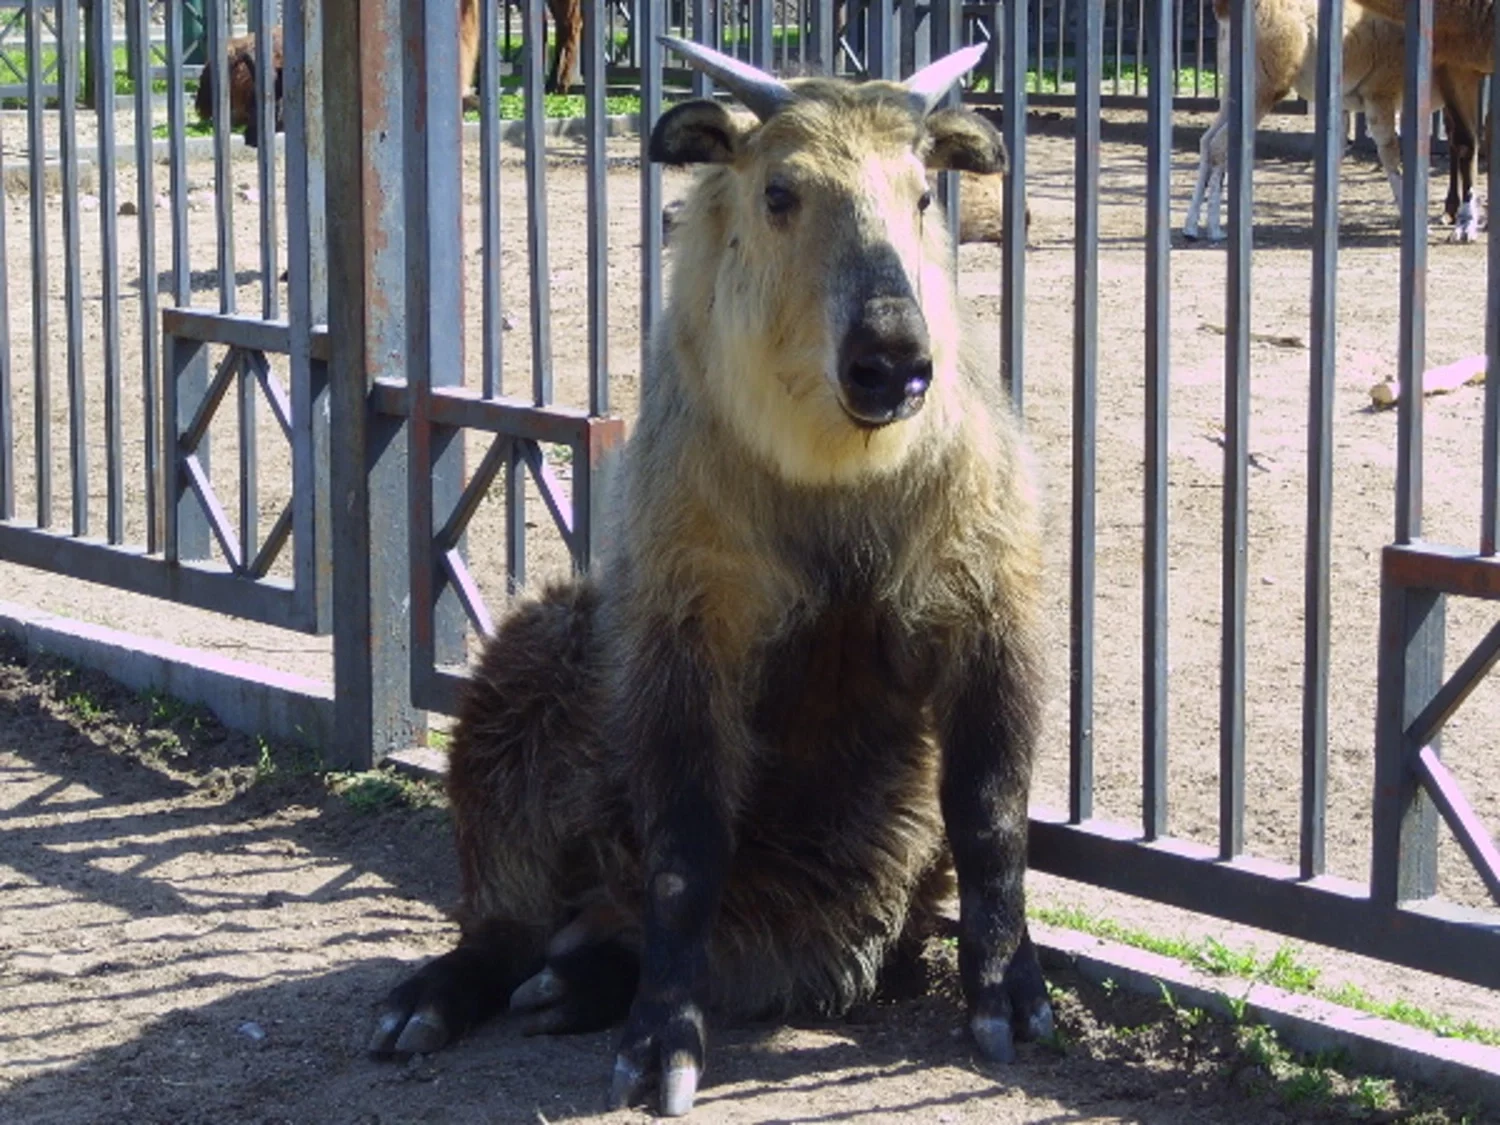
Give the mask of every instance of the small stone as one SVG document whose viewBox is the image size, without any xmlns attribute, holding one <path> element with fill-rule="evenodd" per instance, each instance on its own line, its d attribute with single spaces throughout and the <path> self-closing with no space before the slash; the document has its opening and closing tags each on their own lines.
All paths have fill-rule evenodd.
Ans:
<svg viewBox="0 0 1500 1125">
<path fill-rule="evenodd" d="M 512 317 L 507 313 L 502 313 L 501 320 L 502 331 L 513 331 L 515 328 L 515 323 Z"/>
<path fill-rule="evenodd" d="M 258 189 L 246 187 L 241 189 L 239 194 L 241 200 L 247 203 L 255 204 L 259 202 L 260 198 Z"/>
<path fill-rule="evenodd" d="M 79 205 L 82 211 L 87 212 L 93 212 L 99 210 L 99 201 L 97 197 L 90 195 L 84 195 L 79 198 Z"/>
<path fill-rule="evenodd" d="M 138 208 L 135 202 L 131 200 L 126 200 L 120 204 L 118 212 L 120 215 L 133 216 L 138 214 Z"/>
<path fill-rule="evenodd" d="M 263 1042 L 267 1037 L 265 1030 L 257 1023 L 253 1021 L 245 1021 L 238 1026 L 237 1031 L 254 1042 Z"/>
</svg>

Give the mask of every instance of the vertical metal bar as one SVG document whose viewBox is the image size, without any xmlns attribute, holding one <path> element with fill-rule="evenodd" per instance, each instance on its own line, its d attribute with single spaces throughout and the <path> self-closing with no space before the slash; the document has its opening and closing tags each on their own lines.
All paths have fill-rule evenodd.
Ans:
<svg viewBox="0 0 1500 1125">
<path fill-rule="evenodd" d="M 164 452 L 163 467 L 165 490 L 163 501 L 165 528 L 164 551 L 167 562 L 208 558 L 214 548 L 212 530 L 205 512 L 190 489 L 186 487 L 180 453 L 180 437 L 190 424 L 207 391 L 209 379 L 207 345 L 168 336 L 164 353 L 165 369 L 163 407 Z M 206 435 L 198 449 L 198 456 L 205 469 L 209 468 L 208 441 Z"/>
<path fill-rule="evenodd" d="M 1303 879 L 1324 873 L 1328 723 L 1332 473 L 1332 425 L 1337 325 L 1338 177 L 1344 142 L 1341 124 L 1342 51 L 1333 48 L 1342 38 L 1344 0 L 1322 0 L 1319 6 L 1319 53 L 1316 78 L 1315 135 L 1317 139 L 1313 223 L 1313 264 L 1310 318 L 1311 378 L 1309 401 L 1308 491 L 1305 585 L 1305 652 L 1304 661 L 1300 869 Z"/>
<path fill-rule="evenodd" d="M 1168 611 L 1168 441 L 1170 369 L 1170 307 L 1172 96 L 1159 82 L 1148 85 L 1146 285 L 1145 329 L 1146 343 L 1144 467 L 1142 766 L 1142 817 L 1144 838 L 1153 841 L 1167 832 Z M 1169 0 L 1149 0 L 1151 63 L 1153 71 L 1164 64 L 1171 36 Z"/>
<path fill-rule="evenodd" d="M 90 25 L 95 37 L 93 53 L 106 71 L 95 84 L 99 182 L 100 255 L 102 268 L 101 319 L 104 391 L 106 492 L 106 535 L 111 544 L 123 543 L 125 524 L 122 409 L 122 383 L 120 365 L 120 277 L 118 245 L 113 61 L 114 57 L 113 4 L 97 3 Z M 149 64 L 138 65 L 137 89 L 150 86 Z"/>
<path fill-rule="evenodd" d="M 898 68 L 893 77 L 901 78 L 913 73 L 917 65 L 917 44 L 916 40 L 917 8 L 916 0 L 899 0 L 899 37 L 897 42 Z"/>
<path fill-rule="evenodd" d="M 326 322 L 328 313 L 326 212 L 325 208 L 322 39 L 319 8 L 305 0 L 287 0 L 283 8 L 284 48 L 283 100 L 286 133 L 287 285 L 292 421 L 293 574 L 296 597 L 321 632 L 331 627 L 331 572 L 328 479 L 328 403 L 326 366 L 311 359 L 312 326 Z"/>
<path fill-rule="evenodd" d="M 504 342 L 504 321 L 502 272 L 501 177 L 498 60 L 495 41 L 496 0 L 480 0 L 481 47 L 479 76 L 482 306 L 481 385 L 483 397 L 494 398 L 503 388 Z"/>
<path fill-rule="evenodd" d="M 650 376 L 650 355 L 652 331 L 660 315 L 662 303 L 662 236 L 661 223 L 662 201 L 661 170 L 649 157 L 650 133 L 661 113 L 663 50 L 657 38 L 661 0 L 639 0 L 637 31 L 642 57 L 640 156 L 641 164 L 641 361 L 642 383 Z"/>
<path fill-rule="evenodd" d="M 1197 0 L 1197 6 L 1193 89 L 1194 97 L 1202 97 L 1202 85 L 1201 81 L 1205 52 L 1205 24 L 1203 6 L 1208 0 Z"/>
<path fill-rule="evenodd" d="M 1092 816 L 1093 782 L 1093 674 L 1095 607 L 1095 512 L 1097 413 L 1099 184 L 1100 170 L 1100 100 L 1098 71 L 1102 56 L 1102 13 L 1100 5 L 1086 1 L 1076 7 L 1075 53 L 1076 111 L 1075 155 L 1074 284 L 1072 525 L 1070 619 L 1070 818 L 1075 824 Z"/>
<path fill-rule="evenodd" d="M 1145 53 L 1144 44 L 1144 0 L 1136 0 L 1136 38 L 1132 86 L 1132 92 L 1136 97 L 1141 95 L 1142 70 L 1141 61 Z"/>
<path fill-rule="evenodd" d="M 1063 31 L 1066 26 L 1066 0 L 1059 0 L 1057 24 L 1058 30 L 1056 48 L 1055 85 L 1059 94 L 1063 92 L 1064 78 L 1064 55 L 1067 38 Z M 1075 69 L 1075 83 L 1079 80 Z M 1074 47 L 1076 53 L 1078 48 L 1075 42 Z"/>
<path fill-rule="evenodd" d="M 868 29 L 868 42 L 866 54 L 866 62 L 871 78 L 895 78 L 897 69 L 893 0 L 869 0 L 867 25 Z"/>
<path fill-rule="evenodd" d="M 605 126 L 606 108 L 606 67 L 603 28 L 597 6 L 584 4 L 584 40 L 586 141 L 588 296 L 589 413 L 597 417 L 609 413 L 608 326 L 608 238 L 607 159 Z M 695 0 L 694 33 L 701 38 L 705 35 L 705 0 Z"/>
<path fill-rule="evenodd" d="M 62 92 L 59 98 L 59 148 L 61 164 L 64 253 L 64 301 L 68 343 L 67 366 L 69 412 L 70 489 L 72 502 L 72 532 L 76 537 L 89 534 L 88 434 L 87 429 L 87 380 L 84 365 L 81 260 L 81 227 L 76 105 L 72 93 L 78 86 L 79 13 L 78 0 L 59 0 L 58 80 Z"/>
<path fill-rule="evenodd" d="M 523 587 L 526 581 L 526 468 L 523 448 L 518 440 L 512 439 L 507 456 L 505 472 L 505 503 L 507 530 L 506 539 L 506 562 L 509 591 L 514 592 Z"/>
<path fill-rule="evenodd" d="M 1494 295 L 1500 294 L 1500 242 L 1492 225 L 1488 249 L 1488 291 L 1492 296 L 1488 303 L 1487 326 L 1487 370 L 1483 429 L 1482 500 L 1480 548 L 1482 555 L 1493 556 L 1500 550 L 1500 313 Z M 1488 79 L 1489 177 L 1489 199 L 1492 207 L 1499 198 L 1500 176 L 1497 172 L 1497 157 L 1500 153 L 1500 82 L 1493 75 Z M 1496 24 L 1494 49 L 1495 72 L 1500 74 L 1500 23 Z"/>
<path fill-rule="evenodd" d="M 43 68 L 40 64 L 27 68 L 27 100 L 32 300 L 33 408 L 36 506 L 38 528 L 49 528 L 52 523 L 51 461 L 52 457 L 51 387 L 49 355 L 49 282 L 45 164 L 47 141 L 44 123 Z M 33 2 L 26 9 L 26 48 L 29 59 L 43 59 L 42 4 Z"/>
<path fill-rule="evenodd" d="M 1046 23 L 1046 0 L 1036 0 L 1035 37 L 1031 76 L 1036 92 L 1043 92 L 1044 60 L 1043 42 Z"/>
<path fill-rule="evenodd" d="M 1116 0 L 1114 65 L 1111 95 L 1118 96 L 1121 88 L 1123 64 L 1124 8 L 1125 0 Z"/>
<path fill-rule="evenodd" d="M 242 547 L 242 562 L 247 566 L 253 562 L 259 551 L 258 455 L 256 439 L 256 400 L 259 392 L 254 370 L 242 353 L 238 358 L 238 420 L 240 455 L 239 474 L 240 535 Z"/>
<path fill-rule="evenodd" d="M 750 36 L 750 58 L 751 64 L 762 69 L 769 69 L 773 64 L 773 19 L 772 0 L 750 0 L 750 25 L 748 29 Z"/>
<path fill-rule="evenodd" d="M 1400 393 L 1398 399 L 1395 540 L 1402 545 L 1421 537 L 1422 505 L 1422 472 L 1423 370 L 1425 362 L 1425 304 L 1427 273 L 1427 230 L 1428 182 L 1431 117 L 1430 90 L 1433 0 L 1414 0 L 1407 6 L 1404 104 L 1401 137 L 1403 172 L 1398 370 Z"/>
<path fill-rule="evenodd" d="M 423 716 L 411 706 L 410 614 L 406 427 L 398 420 L 379 418 L 368 406 L 370 379 L 406 376 L 405 309 L 395 295 L 403 292 L 405 247 L 390 233 L 402 229 L 403 85 L 389 79 L 403 73 L 402 0 L 322 0 L 325 104 L 340 108 L 325 115 L 329 260 L 329 332 L 340 345 L 333 350 L 330 375 L 330 422 L 339 439 L 330 448 L 333 556 L 333 623 L 335 742 L 330 748 L 330 766 L 366 768 L 391 747 L 421 740 Z"/>
<path fill-rule="evenodd" d="M 1027 96 L 1026 92 L 1027 2 L 1005 4 L 1004 115 L 1002 133 L 1009 158 L 1009 171 L 1003 207 L 1003 240 L 1001 334 L 1002 371 L 1018 414 L 1024 406 L 1024 340 L 1026 220 L 1026 138 Z"/>
<path fill-rule="evenodd" d="M 813 7 L 813 36 L 817 63 L 823 72 L 831 75 L 835 72 L 837 61 L 836 47 L 838 7 L 832 0 L 811 0 Z"/>
<path fill-rule="evenodd" d="M 6 227 L 6 206 L 0 206 L 0 522 L 15 519 L 15 477 L 11 327 L 9 300 L 9 246 Z M 4 163 L 3 146 L 0 146 L 0 182 L 4 182 Z"/>
<path fill-rule="evenodd" d="M 693 0 L 692 11 L 694 41 L 717 48 L 720 44 L 716 35 L 717 27 L 711 20 L 709 14 L 709 0 Z M 700 71 L 692 70 L 691 88 L 694 97 L 707 97 L 712 89 L 712 80 Z M 587 23 L 591 6 L 585 5 Z"/>
<path fill-rule="evenodd" d="M 946 55 L 959 47 L 963 18 L 962 0 L 932 0 L 930 11 L 929 61 Z M 960 221 L 959 176 L 952 172 L 941 172 L 938 177 L 938 189 L 946 217 L 954 264 L 956 270 L 960 241 Z M 946 105 L 958 105 L 961 101 L 959 88 L 956 84 L 947 96 Z"/>
<path fill-rule="evenodd" d="M 411 390 L 408 481 L 413 689 L 434 666 L 462 664 L 466 655 L 467 614 L 438 561 L 437 533 L 457 504 L 463 485 L 463 429 L 430 421 L 431 387 L 462 385 L 464 365 L 464 316 L 462 126 L 457 7 L 449 0 L 407 0 L 405 38 L 423 47 L 407 53 L 405 144 L 407 380 Z M 529 116 L 533 94 L 539 103 L 546 51 L 540 20 L 541 0 L 533 0 L 534 21 L 527 26 L 527 67 L 536 76 L 537 90 L 527 89 Z M 466 536 L 460 534 L 456 550 L 466 554 Z"/>
<path fill-rule="evenodd" d="M 172 233 L 173 299 L 176 307 L 185 307 L 191 304 L 190 244 L 187 219 L 186 144 L 186 119 L 182 30 L 182 9 L 180 4 L 170 3 L 166 5 L 166 26 L 168 71 L 169 181 Z"/>
<path fill-rule="evenodd" d="M 1225 403 L 1220 730 L 1220 855 L 1228 860 L 1243 850 L 1245 717 L 1245 635 L 1249 394 L 1249 351 L 1252 232 L 1252 180 L 1256 90 L 1255 19 L 1253 0 L 1236 0 L 1231 6 L 1231 33 L 1233 41 L 1228 99 L 1230 130 L 1229 155 L 1229 223 Z"/>
<path fill-rule="evenodd" d="M 134 30 L 136 79 L 135 84 L 135 145 L 140 286 L 142 359 L 141 363 L 144 451 L 145 546 L 148 554 L 160 550 L 159 401 L 158 378 L 158 301 L 153 139 L 152 135 L 151 26 L 149 0 L 130 0 L 126 19 Z"/>
<path fill-rule="evenodd" d="M 1384 907 L 1433 895 L 1437 888 L 1437 811 L 1411 768 L 1411 750 L 1406 730 L 1437 693 L 1443 682 L 1446 596 L 1431 591 L 1395 586 L 1387 578 L 1382 581 L 1374 801 L 1372 821 L 1371 899 Z"/>
<path fill-rule="evenodd" d="M 528 0 L 525 40 L 524 92 L 526 177 L 528 206 L 528 244 L 531 288 L 532 380 L 533 402 L 539 406 L 552 402 L 553 381 L 550 339 L 550 297 L 551 281 L 548 260 L 545 155 L 546 112 L 544 98 L 546 56 L 542 20 L 543 0 Z"/>
<path fill-rule="evenodd" d="M 237 303 L 232 196 L 231 135 L 231 109 L 226 51 L 228 14 L 225 0 L 205 0 L 209 63 L 212 69 L 214 135 L 216 244 L 220 311 L 227 314 L 236 311 Z"/>
<path fill-rule="evenodd" d="M 252 29 L 256 35 L 257 51 L 255 109 L 258 119 L 258 139 L 257 154 L 260 242 L 260 264 L 263 318 L 269 320 L 280 318 L 278 213 L 275 156 L 275 97 L 276 74 L 273 64 L 272 29 L 276 21 L 276 0 L 251 0 Z"/>
</svg>

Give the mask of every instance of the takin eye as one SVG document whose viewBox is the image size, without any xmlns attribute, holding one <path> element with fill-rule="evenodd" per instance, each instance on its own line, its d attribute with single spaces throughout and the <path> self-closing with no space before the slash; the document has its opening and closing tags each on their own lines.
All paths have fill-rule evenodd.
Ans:
<svg viewBox="0 0 1500 1125">
<path fill-rule="evenodd" d="M 929 209 L 932 202 L 932 192 L 929 190 L 925 190 L 920 197 L 917 204 L 919 212 L 924 212 Z"/>
<path fill-rule="evenodd" d="M 797 196 L 793 190 L 784 184 L 772 183 L 765 188 L 764 197 L 768 213 L 773 217 L 780 217 L 788 215 L 797 205 L 799 201 Z"/>
</svg>

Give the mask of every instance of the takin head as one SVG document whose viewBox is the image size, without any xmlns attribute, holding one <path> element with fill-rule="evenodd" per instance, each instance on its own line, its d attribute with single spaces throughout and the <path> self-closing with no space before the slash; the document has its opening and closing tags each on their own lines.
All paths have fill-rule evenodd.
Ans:
<svg viewBox="0 0 1500 1125">
<path fill-rule="evenodd" d="M 650 158 L 670 165 L 706 165 L 674 221 L 674 264 L 669 339 L 686 383 L 700 382 L 713 409 L 787 480 L 811 484 L 847 481 L 899 465 L 922 433 L 960 425 L 959 330 L 948 229 L 929 189 L 928 172 L 946 170 L 997 176 L 1007 168 L 1004 144 L 992 124 L 968 110 L 937 108 L 952 85 L 980 59 L 984 45 L 967 48 L 932 63 L 903 83 L 806 78 L 786 82 L 700 45 L 664 36 L 662 41 L 727 88 L 754 116 L 733 113 L 712 99 L 684 101 L 661 116 L 650 137 Z"/>
</svg>

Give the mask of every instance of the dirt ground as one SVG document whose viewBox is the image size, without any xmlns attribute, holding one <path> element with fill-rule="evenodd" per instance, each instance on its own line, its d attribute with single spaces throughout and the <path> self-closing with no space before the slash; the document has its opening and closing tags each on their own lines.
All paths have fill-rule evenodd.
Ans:
<svg viewBox="0 0 1500 1125">
<path fill-rule="evenodd" d="M 503 1026 L 406 1069 L 368 1063 L 359 1052 L 370 1007 L 403 966 L 446 947 L 453 870 L 439 811 L 358 813 L 286 763 L 268 771 L 254 742 L 91 684 L 82 703 L 60 673 L 0 652 L 0 996 L 0 1121 L 539 1121 L 585 1117 L 597 1107 L 609 1063 L 608 1037 L 525 1041 Z M 1009 1072 L 981 1065 L 955 1035 L 956 1009 L 942 993 L 846 1024 L 719 1032 L 702 1105 L 704 1120 L 1283 1121 L 1344 1113 L 1258 1095 L 1214 1050 L 1110 1033 L 1143 1022 L 1084 985 L 1065 981 L 1064 1024 L 1078 1049 L 1030 1048 Z M 1251 450 L 1247 846 L 1257 856 L 1292 862 L 1297 850 L 1312 173 L 1305 160 L 1267 159 L 1257 164 Z M 1339 288 L 1328 853 L 1333 874 L 1367 877 L 1379 552 L 1394 524 L 1395 414 L 1369 410 L 1368 386 L 1394 373 L 1399 311 L 1398 227 L 1387 189 L 1372 160 L 1345 162 Z M 1137 119 L 1120 114 L 1105 124 L 1101 255 L 1096 746 L 1098 814 L 1134 823 L 1139 805 L 1144 169 Z M 1211 843 L 1216 834 L 1224 291 L 1223 251 L 1178 241 L 1172 257 L 1170 813 L 1173 834 Z M 1027 283 L 1026 418 L 1043 472 L 1051 547 L 1052 692 L 1036 801 L 1063 806 L 1067 781 L 1067 617 L 1073 278 L 1071 143 L 1066 122 L 1041 113 L 1033 121 L 1027 184 L 1033 212 Z M 328 642 L 0 565 L 0 598 L 305 674 L 329 675 Z M 583 180 L 578 152 L 561 143 L 548 167 L 552 359 L 559 402 L 584 402 Z M 1426 458 L 1427 537 L 1466 546 L 1478 541 L 1480 389 L 1429 401 Z M 609 305 L 612 402 L 629 420 L 639 384 L 638 174 L 626 142 L 611 148 Z M 19 515 L 35 516 L 29 197 L 13 191 L 4 202 Z M 1427 316 L 1430 366 L 1483 350 L 1484 246 L 1448 246 L 1433 232 Z M 143 534 L 140 269 L 135 216 L 121 216 L 121 358 L 127 539 Z M 93 533 L 104 530 L 102 315 L 98 200 L 84 201 L 79 262 Z M 506 390 L 525 394 L 531 361 L 522 164 L 508 150 L 503 175 Z M 1497 823 L 1500 767 L 1489 750 L 1500 714 L 1500 681 L 1481 686 L 1446 729 L 1444 754 L 1482 818 Z M 65 273 L 60 199 L 46 199 L 55 527 L 68 525 Z M 1492 996 L 1309 951 L 1331 973 L 1343 967 L 1376 995 L 1413 997 L 1500 1027 Z M 237 159 L 233 175 L 239 308 L 260 308 L 255 165 Z M 211 166 L 188 169 L 194 304 L 215 308 Z M 1243 932 L 1038 878 L 1034 899 L 1079 902 L 1145 928 Z M 499 490 L 471 524 L 471 566 L 495 606 L 505 585 Z M 1000 248 L 968 245 L 961 253 L 961 292 L 998 333 Z M 262 533 L 289 494 L 289 459 L 263 405 L 258 443 Z M 215 425 L 214 487 L 233 511 L 236 422 L 232 395 Z M 1478 906 L 1484 887 L 1446 837 L 1440 870 L 1443 896 Z M 467 160 L 468 308 L 480 308 L 477 162 Z M 1487 606 L 1452 605 L 1449 668 L 1495 619 Z M 532 574 L 561 566 L 562 553 L 532 492 Z M 1196 158 L 1186 149 L 1174 157 L 1174 222 L 1181 224 Z M 157 279 L 168 304 L 171 222 L 156 209 Z M 8 166 L 20 159 L 23 119 L 0 115 Z M 477 383 L 481 336 L 476 322 L 466 339 L 469 385 Z M 119 200 L 135 199 L 134 169 L 118 176 Z M 1305 131 L 1308 121 L 1274 118 L 1267 126 Z"/>
</svg>

